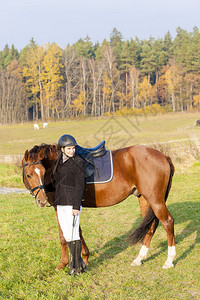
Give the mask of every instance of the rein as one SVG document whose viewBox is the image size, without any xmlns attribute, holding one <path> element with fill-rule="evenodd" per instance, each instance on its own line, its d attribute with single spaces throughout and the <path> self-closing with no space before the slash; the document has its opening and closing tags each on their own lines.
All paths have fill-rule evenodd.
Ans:
<svg viewBox="0 0 200 300">
<path fill-rule="evenodd" d="M 31 164 L 42 164 L 42 162 L 35 162 L 33 163 L 29 163 L 23 164 L 23 179 L 25 179 L 25 182 L 29 191 L 30 191 L 30 194 L 36 199 L 39 193 L 43 188 L 44 190 L 44 185 L 41 185 L 34 187 L 32 190 L 28 181 L 28 180 L 27 176 L 25 172 L 25 167 Z M 35 191 L 38 190 L 35 196 L 33 193 Z"/>
</svg>

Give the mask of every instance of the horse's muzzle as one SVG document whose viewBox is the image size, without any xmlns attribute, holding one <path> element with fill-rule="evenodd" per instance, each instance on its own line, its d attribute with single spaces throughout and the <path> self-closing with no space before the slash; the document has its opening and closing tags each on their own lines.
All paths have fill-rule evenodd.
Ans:
<svg viewBox="0 0 200 300">
<path fill-rule="evenodd" d="M 38 206 L 39 207 L 45 207 L 48 202 L 47 199 L 44 201 L 39 200 L 41 199 L 36 199 L 36 203 Z"/>
</svg>

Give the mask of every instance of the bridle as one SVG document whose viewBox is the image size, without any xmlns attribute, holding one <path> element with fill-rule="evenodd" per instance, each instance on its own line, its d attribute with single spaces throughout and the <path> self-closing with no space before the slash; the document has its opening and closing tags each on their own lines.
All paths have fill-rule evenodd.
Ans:
<svg viewBox="0 0 200 300">
<path fill-rule="evenodd" d="M 23 164 L 23 182 L 25 179 L 25 182 L 29 191 L 30 191 L 30 194 L 36 199 L 38 195 L 41 190 L 45 189 L 44 185 L 41 185 L 34 187 L 32 190 L 28 181 L 28 180 L 27 176 L 25 172 L 25 167 L 32 164 L 36 165 L 37 164 L 42 164 L 42 162 L 34 162 L 32 163 L 27 163 Z M 34 196 L 33 192 L 35 191 L 38 190 L 36 194 Z"/>
</svg>

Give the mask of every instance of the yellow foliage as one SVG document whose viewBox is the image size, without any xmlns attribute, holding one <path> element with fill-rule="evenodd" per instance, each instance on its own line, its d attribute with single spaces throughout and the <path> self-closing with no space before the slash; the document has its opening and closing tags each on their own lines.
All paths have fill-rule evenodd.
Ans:
<svg viewBox="0 0 200 300">
<path fill-rule="evenodd" d="M 77 112 L 79 113 L 83 113 L 84 109 L 84 105 L 85 97 L 84 92 L 82 91 L 77 98 L 73 100 L 72 104 L 69 106 L 72 108 Z"/>
<path fill-rule="evenodd" d="M 139 89 L 139 99 L 141 102 L 144 101 L 146 102 L 151 95 L 152 87 L 150 83 L 148 81 L 148 77 L 147 79 L 146 75 L 141 83 L 140 82 L 138 87 Z"/>
<path fill-rule="evenodd" d="M 178 73 L 180 73 L 178 68 L 175 64 L 171 64 L 173 65 L 167 66 L 167 69 L 165 73 L 164 77 L 166 81 L 169 91 L 175 91 L 175 90 L 178 86 L 180 84 L 181 78 L 180 74 Z"/>
<path fill-rule="evenodd" d="M 109 98 L 112 92 L 111 85 L 111 81 L 108 76 L 106 72 L 103 77 L 103 81 L 104 85 L 102 89 L 104 94 L 105 94 L 106 98 Z"/>
<path fill-rule="evenodd" d="M 44 55 L 44 51 L 43 47 L 38 46 L 34 48 L 31 48 L 29 52 L 27 54 L 25 67 L 23 69 L 23 75 L 26 79 L 26 83 L 33 95 L 37 94 L 41 90 L 42 80 L 42 74 L 44 71 L 43 63 Z"/>
<path fill-rule="evenodd" d="M 196 95 L 194 95 L 193 98 L 193 104 L 194 106 L 199 108 L 200 104 L 200 94 Z"/>
<path fill-rule="evenodd" d="M 61 48 L 55 43 L 51 44 L 50 43 L 45 46 L 46 47 L 38 46 L 30 49 L 27 53 L 26 60 L 26 64 L 23 69 L 23 75 L 26 80 L 26 85 L 30 92 L 37 97 L 40 97 L 41 110 L 43 111 L 43 107 L 46 108 L 46 117 L 49 117 L 49 111 L 55 106 L 53 102 L 56 98 L 56 94 L 61 84 L 63 78 L 61 74 L 61 70 L 62 66 L 61 62 L 62 52 Z"/>
<path fill-rule="evenodd" d="M 119 100 L 123 103 L 126 103 L 128 100 L 126 96 L 123 92 L 117 91 L 116 95 Z M 129 96 L 129 95 L 130 94 L 126 95 Z"/>
<path fill-rule="evenodd" d="M 50 43 L 45 46 L 45 54 L 43 63 L 44 69 L 44 73 L 42 74 L 42 78 L 44 82 L 44 86 L 45 98 L 48 103 L 49 108 L 51 108 L 52 104 L 52 102 L 54 99 L 57 91 L 61 85 L 63 78 L 61 74 L 61 70 L 62 66 L 61 62 L 62 51 L 60 47 L 55 43 L 51 44 Z"/>
<path fill-rule="evenodd" d="M 139 115 L 147 115 L 145 114 L 152 115 L 161 114 L 165 113 L 165 110 L 158 104 L 154 104 L 150 106 L 146 106 L 145 108 L 132 108 L 126 109 L 128 108 L 123 108 L 119 110 L 118 109 L 115 113 L 116 116 L 123 116 L 130 115 L 128 116 Z"/>
</svg>

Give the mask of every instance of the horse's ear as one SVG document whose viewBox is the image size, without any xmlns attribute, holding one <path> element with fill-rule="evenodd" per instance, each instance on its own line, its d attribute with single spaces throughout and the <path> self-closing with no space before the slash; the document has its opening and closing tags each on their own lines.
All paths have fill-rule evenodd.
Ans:
<svg viewBox="0 0 200 300">
<path fill-rule="evenodd" d="M 30 154 L 28 150 L 26 150 L 25 153 L 24 157 L 26 161 L 28 161 L 30 157 Z"/>
<path fill-rule="evenodd" d="M 38 160 L 42 160 L 44 157 L 44 149 L 40 149 L 42 150 L 38 153 Z"/>
</svg>

